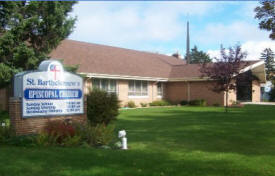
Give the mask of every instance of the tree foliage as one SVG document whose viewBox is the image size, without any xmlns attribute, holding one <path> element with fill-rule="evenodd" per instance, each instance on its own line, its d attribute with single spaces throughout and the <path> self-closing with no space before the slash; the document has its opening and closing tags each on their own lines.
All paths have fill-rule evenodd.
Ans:
<svg viewBox="0 0 275 176">
<path fill-rule="evenodd" d="M 262 58 L 265 62 L 266 74 L 267 80 L 273 80 L 275 76 L 275 63 L 274 59 L 275 55 L 273 51 L 269 48 L 266 48 L 261 54 L 261 60 Z"/>
<path fill-rule="evenodd" d="M 271 34 L 268 36 L 273 40 L 275 40 L 275 1 L 273 0 L 263 0 L 261 1 L 260 2 L 261 6 L 256 7 L 254 10 L 256 13 L 255 18 L 261 20 L 259 24 L 260 29 L 264 29 L 268 31 L 271 31 Z"/>
<path fill-rule="evenodd" d="M 197 46 L 194 46 L 193 50 L 192 48 L 189 56 L 190 58 L 190 63 L 192 64 L 207 63 L 211 62 L 212 60 L 207 53 L 206 53 L 202 51 L 198 51 L 198 50 Z"/>
<path fill-rule="evenodd" d="M 39 2 L 31 1 L 19 1 L 13 2 L 0 1 L 0 61 L 1 65 L 0 74 L 0 87 L 9 84 L 13 74 L 19 71 L 33 69 L 35 69 L 41 61 L 48 58 L 48 55 L 52 49 L 56 48 L 60 42 L 64 39 L 72 32 L 76 18 L 69 17 L 69 13 L 72 11 L 72 7 L 76 2 L 62 1 L 37 1 Z"/>
<path fill-rule="evenodd" d="M 221 51 L 220 49 L 221 57 L 219 58 L 215 58 L 216 62 L 214 63 L 207 64 L 203 64 L 200 70 L 203 76 L 215 81 L 215 86 L 213 87 L 213 91 L 218 92 L 225 92 L 226 94 L 226 111 L 227 113 L 228 101 L 228 94 L 230 90 L 232 90 L 236 89 L 236 85 L 234 80 L 236 75 L 238 75 L 243 62 L 241 61 L 246 57 L 246 53 L 242 51 L 240 46 L 238 45 L 237 44 L 234 48 L 230 46 L 228 53 L 226 53 L 226 49 L 221 46 Z"/>
</svg>

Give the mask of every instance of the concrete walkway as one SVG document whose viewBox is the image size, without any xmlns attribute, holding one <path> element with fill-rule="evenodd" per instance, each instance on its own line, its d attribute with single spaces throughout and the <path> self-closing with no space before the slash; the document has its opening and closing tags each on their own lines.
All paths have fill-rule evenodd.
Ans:
<svg viewBox="0 0 275 176">
<path fill-rule="evenodd" d="M 246 104 L 257 105 L 275 105 L 275 102 L 242 102 L 242 104 Z"/>
</svg>

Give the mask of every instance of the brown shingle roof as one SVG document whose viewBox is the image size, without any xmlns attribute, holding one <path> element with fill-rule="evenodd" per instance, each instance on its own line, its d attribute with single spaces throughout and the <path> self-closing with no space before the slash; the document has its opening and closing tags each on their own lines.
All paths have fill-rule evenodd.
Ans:
<svg viewBox="0 0 275 176">
<path fill-rule="evenodd" d="M 188 78 L 199 77 L 201 76 L 201 72 L 199 71 L 201 67 L 201 65 L 199 64 L 187 64 L 185 65 L 173 66 L 173 67 L 169 76 L 171 78 Z"/>
<path fill-rule="evenodd" d="M 169 76 L 169 78 L 198 78 L 202 76 L 202 73 L 200 72 L 201 64 L 187 64 L 185 65 L 181 65 L 173 66 L 173 67 Z M 246 61 L 241 63 L 240 68 L 241 69 L 242 69 L 250 65 L 254 64 L 258 62 L 258 60 L 256 61 Z M 209 64 L 213 64 L 215 63 L 211 63 Z"/>
<path fill-rule="evenodd" d="M 168 78 L 173 65 L 184 65 L 185 61 L 175 58 L 175 57 L 159 54 L 139 51 L 121 48 L 88 43 L 70 40 L 65 40 L 49 55 L 55 59 L 63 59 L 65 64 L 72 65 L 79 64 L 80 66 L 78 72 L 93 73 L 97 73 L 115 75 L 139 76 L 144 77 L 151 77 Z"/>
<path fill-rule="evenodd" d="M 64 60 L 64 64 L 70 65 L 74 65 L 79 64 L 80 66 L 77 72 L 88 73 L 107 74 L 111 75 L 134 76 L 146 77 L 165 78 L 196 78 L 201 77 L 200 64 L 186 64 L 184 60 L 178 59 L 174 57 L 160 54 L 133 50 L 109 46 L 88 43 L 71 40 L 65 40 L 54 50 L 50 53 L 51 58 L 56 59 Z M 250 61 L 243 65 L 247 66 L 255 63 L 259 61 Z"/>
</svg>

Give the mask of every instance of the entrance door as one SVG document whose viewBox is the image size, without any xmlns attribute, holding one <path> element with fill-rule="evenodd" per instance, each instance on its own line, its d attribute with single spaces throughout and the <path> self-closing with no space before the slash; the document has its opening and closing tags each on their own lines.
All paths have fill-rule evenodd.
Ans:
<svg viewBox="0 0 275 176">
<path fill-rule="evenodd" d="M 252 101 L 252 86 L 251 82 L 249 83 L 248 83 L 245 85 L 241 84 L 237 84 L 237 100 L 240 101 Z"/>
</svg>

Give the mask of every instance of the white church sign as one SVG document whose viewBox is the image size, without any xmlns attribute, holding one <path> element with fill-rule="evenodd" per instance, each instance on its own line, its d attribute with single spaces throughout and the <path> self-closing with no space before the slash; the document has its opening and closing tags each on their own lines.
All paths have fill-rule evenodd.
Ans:
<svg viewBox="0 0 275 176">
<path fill-rule="evenodd" d="M 39 67 L 38 71 L 21 73 L 15 76 L 15 95 L 17 94 L 18 97 L 22 96 L 22 109 L 23 117 L 26 118 L 36 116 L 56 116 L 76 114 L 83 114 L 84 110 L 83 106 L 83 81 L 82 77 L 72 73 L 64 71 L 62 64 L 58 61 L 54 60 L 48 60 L 42 62 Z M 19 85 L 21 81 L 22 87 L 20 85 Z M 21 93 L 20 88 L 22 91 Z"/>
</svg>

